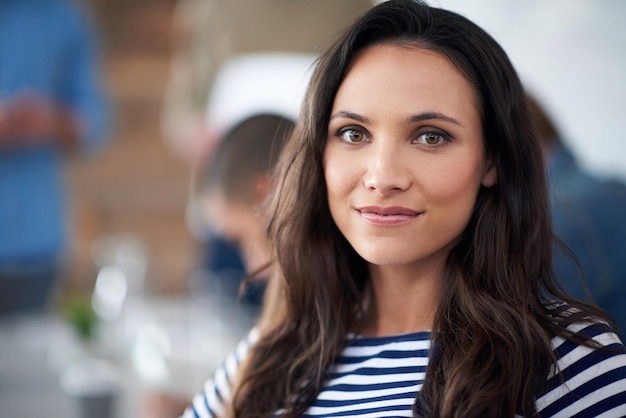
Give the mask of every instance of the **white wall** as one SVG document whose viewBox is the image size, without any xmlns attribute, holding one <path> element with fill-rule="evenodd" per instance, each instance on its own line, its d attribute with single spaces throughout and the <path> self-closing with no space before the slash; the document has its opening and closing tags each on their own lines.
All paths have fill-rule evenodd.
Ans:
<svg viewBox="0 0 626 418">
<path fill-rule="evenodd" d="M 484 28 L 504 47 L 530 91 L 542 102 L 554 118 L 565 138 L 583 165 L 600 175 L 617 176 L 626 180 L 626 23 L 626 1 L 614 0 L 429 0 L 429 4 L 458 12 Z"/>
</svg>

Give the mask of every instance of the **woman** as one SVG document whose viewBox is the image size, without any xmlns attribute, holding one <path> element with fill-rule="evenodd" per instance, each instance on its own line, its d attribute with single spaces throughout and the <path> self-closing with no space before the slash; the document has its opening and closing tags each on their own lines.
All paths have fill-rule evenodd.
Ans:
<svg viewBox="0 0 626 418">
<path fill-rule="evenodd" d="M 552 235 L 541 153 L 532 129 L 522 86 L 506 54 L 489 35 L 463 17 L 410 0 L 392 0 L 380 4 L 354 23 L 318 61 L 297 128 L 282 156 L 277 188 L 272 200 L 269 232 L 275 247 L 276 263 L 261 323 L 194 401 L 186 416 L 392 416 L 449 417 L 578 416 L 626 415 L 626 353 L 602 311 L 569 298 L 556 287 L 551 268 Z"/>
</svg>

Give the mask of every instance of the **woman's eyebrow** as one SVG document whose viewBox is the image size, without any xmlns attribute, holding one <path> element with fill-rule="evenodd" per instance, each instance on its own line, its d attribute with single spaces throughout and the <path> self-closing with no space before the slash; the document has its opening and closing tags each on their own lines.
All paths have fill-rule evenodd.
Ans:
<svg viewBox="0 0 626 418">
<path fill-rule="evenodd" d="M 407 123 L 411 123 L 432 120 L 439 120 L 451 123 L 461 127 L 464 125 L 457 120 L 451 117 L 441 113 L 437 112 L 425 112 L 410 116 L 407 120 Z"/>
<path fill-rule="evenodd" d="M 344 111 L 339 111 L 332 115 L 331 114 L 330 120 L 341 118 L 352 119 L 365 124 L 371 124 L 371 121 L 366 117 L 352 112 Z"/>
<path fill-rule="evenodd" d="M 425 112 L 413 115 L 407 118 L 406 123 L 412 123 L 433 120 L 438 120 L 448 122 L 462 127 L 464 125 L 456 119 L 439 112 Z M 371 120 L 364 116 L 353 112 L 345 111 L 340 111 L 330 116 L 330 120 L 341 118 L 351 119 L 366 124 L 372 124 Z"/>
</svg>

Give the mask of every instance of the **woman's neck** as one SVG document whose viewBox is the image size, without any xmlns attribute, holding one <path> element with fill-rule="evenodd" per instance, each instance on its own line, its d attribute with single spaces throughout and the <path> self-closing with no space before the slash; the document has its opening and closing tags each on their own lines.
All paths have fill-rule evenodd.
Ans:
<svg viewBox="0 0 626 418">
<path fill-rule="evenodd" d="M 439 304 L 443 272 L 437 269 L 417 272 L 413 269 L 391 267 L 374 266 L 370 267 L 370 283 L 369 296 L 364 308 L 365 312 L 359 331 L 364 336 L 376 337 L 410 333 L 429 330 L 432 328 L 436 311 Z"/>
</svg>

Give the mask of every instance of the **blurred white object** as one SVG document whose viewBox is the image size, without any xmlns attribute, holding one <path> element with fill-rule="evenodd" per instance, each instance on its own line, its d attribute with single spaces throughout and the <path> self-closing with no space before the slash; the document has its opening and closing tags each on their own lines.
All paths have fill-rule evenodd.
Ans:
<svg viewBox="0 0 626 418">
<path fill-rule="evenodd" d="M 67 366 L 60 376 L 60 383 L 65 392 L 73 396 L 82 396 L 116 392 L 119 388 L 119 373 L 111 363 L 105 360 L 99 359 L 90 359 L 86 358 L 81 361 L 74 362 Z"/>
<path fill-rule="evenodd" d="M 149 323 L 142 327 L 138 333 L 132 353 L 132 360 L 135 368 L 142 379 L 147 383 L 155 385 L 162 385 L 170 379 L 170 372 L 168 364 L 168 360 L 172 351 L 172 343 L 170 338 L 166 331 L 160 326 L 154 323 Z"/>
<path fill-rule="evenodd" d="M 147 251 L 143 242 L 137 237 L 131 234 L 113 234 L 109 235 L 104 235 L 96 239 L 92 244 L 91 251 L 94 262 L 99 269 L 109 266 L 115 266 L 121 269 L 128 281 L 128 289 L 130 293 L 141 291 L 144 285 L 145 277 L 147 269 L 148 258 Z"/>
<path fill-rule="evenodd" d="M 98 316 L 105 320 L 112 321 L 120 317 L 125 301 L 130 297 L 141 297 L 143 293 L 148 261 L 147 250 L 140 239 L 130 234 L 118 234 L 114 235 L 103 235 L 93 242 L 91 250 L 93 260 L 99 270 L 92 298 L 93 307 Z"/>
<path fill-rule="evenodd" d="M 92 298 L 92 303 L 94 310 L 99 317 L 106 320 L 114 320 L 120 315 L 128 290 L 128 280 L 126 275 L 122 269 L 113 265 L 107 265 L 100 270 L 98 274 L 95 287 Z"/>
<path fill-rule="evenodd" d="M 219 70 L 208 102 L 207 119 L 208 128 L 219 135 L 247 117 L 259 113 L 272 113 L 292 119 L 297 118 L 314 65 L 316 56 L 312 54 L 294 53 L 266 53 L 243 54 L 230 59 Z"/>
</svg>

